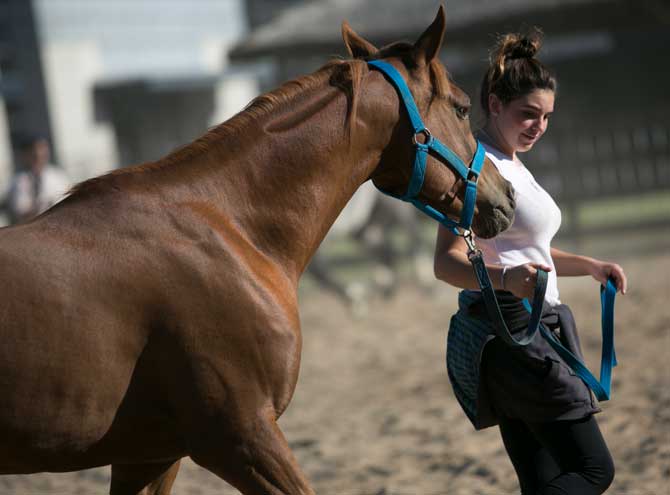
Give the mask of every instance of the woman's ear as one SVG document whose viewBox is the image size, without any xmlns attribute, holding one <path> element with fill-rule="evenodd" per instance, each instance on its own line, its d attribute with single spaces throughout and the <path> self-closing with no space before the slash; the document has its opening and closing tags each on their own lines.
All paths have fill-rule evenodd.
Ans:
<svg viewBox="0 0 670 495">
<path fill-rule="evenodd" d="M 346 20 L 342 24 L 342 36 L 347 50 L 352 57 L 357 59 L 371 56 L 378 51 L 375 46 L 360 36 L 352 29 Z"/>
<path fill-rule="evenodd" d="M 503 108 L 503 104 L 501 100 L 494 94 L 490 93 L 488 97 L 488 114 L 494 116 L 500 114 Z"/>
</svg>

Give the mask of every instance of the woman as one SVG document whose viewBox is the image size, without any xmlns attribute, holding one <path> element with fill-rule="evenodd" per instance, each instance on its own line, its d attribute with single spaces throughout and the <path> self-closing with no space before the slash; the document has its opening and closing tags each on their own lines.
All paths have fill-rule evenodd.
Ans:
<svg viewBox="0 0 670 495">
<path fill-rule="evenodd" d="M 584 495 L 604 493 L 614 477 L 613 463 L 594 416 L 600 410 L 586 384 L 574 374 L 539 334 L 528 347 L 512 348 L 493 336 L 463 240 L 440 226 L 435 253 L 435 273 L 438 278 L 452 285 L 466 289 L 459 297 L 459 311 L 452 320 L 448 343 L 448 369 L 457 398 L 477 430 L 498 424 L 504 444 L 519 478 L 522 494 L 567 494 Z M 493 52 L 490 65 L 482 84 L 481 101 L 487 122 L 477 135 L 485 146 L 488 157 L 515 187 L 517 207 L 513 225 L 494 239 L 478 239 L 477 243 L 482 252 L 508 327 L 514 332 L 524 330 L 528 322 L 528 314 L 521 302 L 522 297 L 532 299 L 538 267 L 549 273 L 542 321 L 575 355 L 582 357 L 570 309 L 560 302 L 556 277 L 589 275 L 604 285 L 609 277 L 614 279 L 618 290 L 625 294 L 626 278 L 621 266 L 559 250 L 549 245 L 561 222 L 560 211 L 552 199 L 534 180 L 516 154 L 530 150 L 546 131 L 554 106 L 556 78 L 535 56 L 542 44 L 539 31 L 526 36 L 509 34 L 501 38 Z M 479 333 L 471 328 L 463 327 L 480 321 Z"/>
</svg>

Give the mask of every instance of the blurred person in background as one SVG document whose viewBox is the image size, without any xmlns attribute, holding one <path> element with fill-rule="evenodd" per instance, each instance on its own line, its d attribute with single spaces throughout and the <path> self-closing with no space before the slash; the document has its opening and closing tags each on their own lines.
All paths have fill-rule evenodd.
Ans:
<svg viewBox="0 0 670 495">
<path fill-rule="evenodd" d="M 8 216 L 10 223 L 22 223 L 36 216 L 50 207 L 61 199 L 72 185 L 65 171 L 51 163 L 51 149 L 48 141 L 45 137 L 38 135 L 24 135 L 19 140 L 18 147 L 20 163 L 11 179 L 8 191 L 4 198 L 2 205 Z"/>
<path fill-rule="evenodd" d="M 480 318 L 489 321 L 475 275 L 468 259 L 466 242 L 440 225 L 435 252 L 435 274 L 437 278 L 464 290 L 459 296 L 459 311 L 450 325 L 447 353 L 449 374 L 457 399 L 477 430 L 498 424 L 504 445 L 518 476 L 522 495 L 597 495 L 605 492 L 614 478 L 614 463 L 594 416 L 600 409 L 590 390 L 539 334 L 525 347 L 512 348 L 493 335 L 493 328 L 485 324 L 481 336 L 477 337 L 459 318 Z M 551 248 L 551 242 L 561 224 L 561 212 L 551 197 L 535 180 L 516 154 L 529 151 L 545 132 L 553 110 L 557 83 L 553 73 L 536 58 L 541 42 L 541 32 L 537 30 L 526 35 L 510 34 L 501 37 L 494 49 L 482 84 L 481 103 L 487 120 L 477 136 L 483 143 L 487 156 L 516 190 L 516 218 L 510 228 L 493 239 L 478 239 L 507 326 L 514 332 L 526 330 L 530 316 L 522 304 L 522 298 L 532 299 L 539 268 L 549 273 L 542 317 L 542 321 L 574 355 L 583 358 L 571 310 L 560 301 L 556 276 L 589 276 L 604 285 L 610 276 L 625 294 L 626 278 L 621 267 L 615 264 Z"/>
</svg>

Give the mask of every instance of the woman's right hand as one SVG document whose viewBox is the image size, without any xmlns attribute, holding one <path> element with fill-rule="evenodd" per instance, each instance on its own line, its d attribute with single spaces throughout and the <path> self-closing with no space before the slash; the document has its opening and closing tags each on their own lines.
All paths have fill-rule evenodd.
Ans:
<svg viewBox="0 0 670 495">
<path fill-rule="evenodd" d="M 541 269 L 548 272 L 551 271 L 551 267 L 538 263 L 527 263 L 515 266 L 507 269 L 504 278 L 504 289 L 511 292 L 516 296 L 522 299 L 525 298 L 532 300 L 537 279 L 537 270 Z"/>
</svg>

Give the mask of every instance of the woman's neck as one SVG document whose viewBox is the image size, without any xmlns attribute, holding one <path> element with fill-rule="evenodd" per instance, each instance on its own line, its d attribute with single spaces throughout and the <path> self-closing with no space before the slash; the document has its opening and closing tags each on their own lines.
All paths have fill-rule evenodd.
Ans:
<svg viewBox="0 0 670 495">
<path fill-rule="evenodd" d="M 484 126 L 480 129 L 480 133 L 483 138 L 483 140 L 506 155 L 512 160 L 516 161 L 517 158 L 515 150 L 509 145 L 493 120 L 494 119 L 489 118 Z"/>
</svg>

